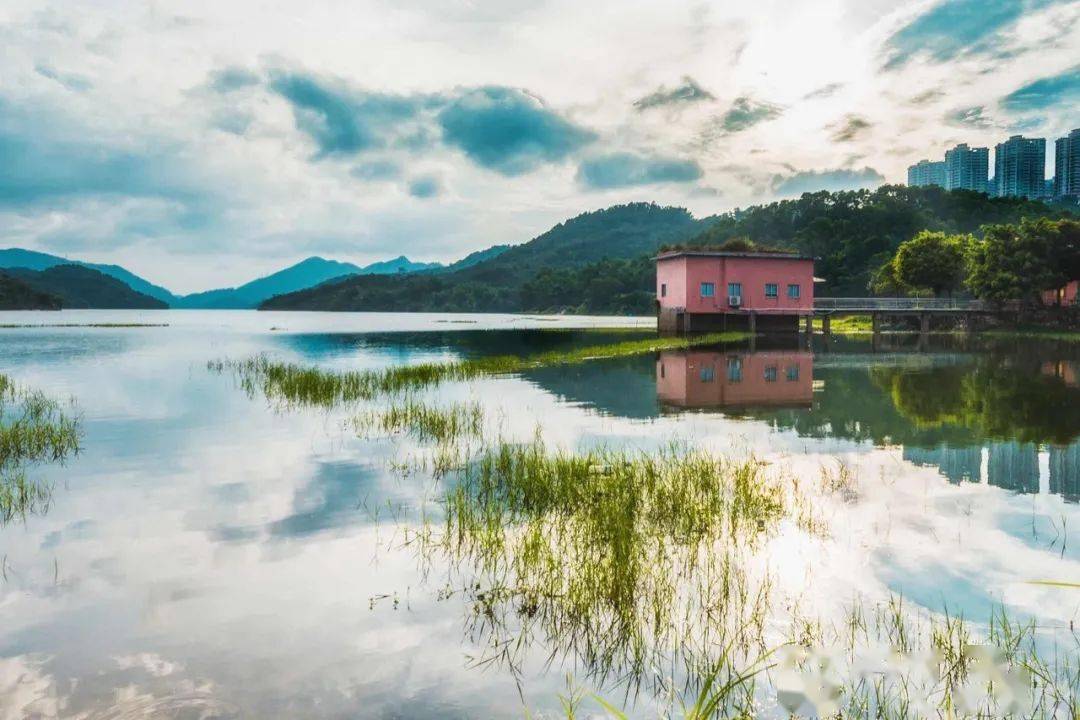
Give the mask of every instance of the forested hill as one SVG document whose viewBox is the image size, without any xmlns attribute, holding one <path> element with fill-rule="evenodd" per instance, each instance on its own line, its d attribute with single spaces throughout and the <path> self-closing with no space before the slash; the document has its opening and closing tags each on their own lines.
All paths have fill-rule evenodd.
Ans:
<svg viewBox="0 0 1080 720">
<path fill-rule="evenodd" d="M 10 268 L 3 270 L 4 274 L 31 288 L 42 296 L 58 299 L 64 309 L 163 309 L 168 306 L 161 300 L 133 290 L 125 283 L 100 271 L 81 265 L 58 265 L 38 271 L 21 268 Z"/>
<path fill-rule="evenodd" d="M 578 216 L 521 245 L 511 247 L 494 257 L 454 272 L 386 277 L 356 277 L 268 300 L 262 309 L 386 311 L 559 312 L 652 314 L 655 275 L 649 257 L 664 245 L 713 245 L 742 236 L 763 245 L 789 247 L 820 257 L 815 273 L 827 280 L 818 293 L 865 295 L 870 273 L 888 259 L 900 244 L 923 228 L 978 233 L 982 224 L 1020 221 L 1022 217 L 1059 217 L 1068 213 L 1065 208 L 1017 198 L 990 198 L 980 193 L 885 185 L 875 191 L 820 192 L 698 220 L 684 209 L 642 203 L 618 206 Z"/>
<path fill-rule="evenodd" d="M 262 305 L 262 309 L 507 312 L 551 308 L 528 307 L 523 303 L 522 289 L 544 271 L 567 274 L 603 260 L 616 267 L 621 277 L 625 262 L 646 257 L 663 244 L 684 242 L 701 233 L 708 226 L 684 209 L 637 202 L 583 214 L 559 224 L 538 237 L 457 270 L 439 273 L 418 273 L 401 276 L 358 276 L 270 299 Z M 575 288 L 567 286 L 565 296 L 554 299 L 560 309 L 592 311 L 594 306 L 583 307 Z M 617 284 L 631 287 L 640 294 L 642 286 L 640 272 L 624 278 Z M 622 310 L 639 312 L 643 301 L 639 296 L 633 306 Z M 604 296 L 603 301 L 609 308 L 614 300 Z"/>
<path fill-rule="evenodd" d="M 0 270 L 0 310 L 60 310 L 62 306 L 61 300 L 55 296 L 35 289 L 23 281 L 4 273 Z"/>
</svg>

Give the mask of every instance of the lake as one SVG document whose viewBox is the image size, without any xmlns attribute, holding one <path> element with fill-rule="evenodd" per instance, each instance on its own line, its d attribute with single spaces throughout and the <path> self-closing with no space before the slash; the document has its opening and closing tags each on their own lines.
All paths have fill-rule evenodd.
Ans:
<svg viewBox="0 0 1080 720">
<path fill-rule="evenodd" d="M 463 453 L 541 443 L 545 453 L 596 453 L 598 469 L 583 470 L 614 494 L 598 508 L 632 516 L 581 518 L 552 495 L 538 511 L 535 498 L 509 497 L 451 463 L 444 472 L 430 438 L 376 430 L 386 399 L 324 404 L 287 403 L 227 365 L 258 356 L 336 372 L 556 352 L 653 336 L 652 319 L 472 315 L 68 311 L 0 315 L 0 374 L 72 405 L 83 432 L 78 455 L 26 469 L 51 498 L 0 526 L 0 718 L 53 717 L 297 718 L 512 718 L 560 715 L 560 696 L 598 694 L 636 716 L 651 717 L 688 678 L 690 664 L 721 647 L 710 619 L 758 629 L 742 654 L 804 636 L 821 645 L 859 613 L 878 620 L 898 603 L 927 628 L 933 618 L 962 616 L 977 629 L 1003 608 L 1015 623 L 1031 623 L 1036 643 L 1076 657 L 1074 624 L 1080 604 L 1080 496 L 1080 343 L 1003 337 L 905 336 L 756 340 L 517 369 L 420 387 L 417 401 L 468 406 L 482 426 Z M 721 533 L 711 534 L 718 504 L 689 526 L 679 517 L 708 487 L 658 510 L 663 490 L 602 484 L 647 456 L 684 457 L 700 451 L 768 478 L 778 493 L 739 526 L 728 505 Z M 784 715 L 766 693 L 756 701 L 762 715 Z M 717 606 L 716 581 L 739 581 Z M 142 322 L 166 327 L 87 327 Z M 628 540 L 613 529 L 639 528 Z M 717 550 L 721 535 L 739 538 Z"/>
</svg>

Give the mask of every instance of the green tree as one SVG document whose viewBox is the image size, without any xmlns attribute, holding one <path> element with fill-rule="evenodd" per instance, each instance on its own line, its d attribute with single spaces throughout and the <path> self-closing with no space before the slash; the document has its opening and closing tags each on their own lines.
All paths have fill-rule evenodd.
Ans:
<svg viewBox="0 0 1080 720">
<path fill-rule="evenodd" d="M 1010 225 L 990 225 L 985 227 L 983 240 L 972 244 L 969 254 L 969 274 L 966 285 L 977 297 L 994 301 L 1021 300 L 1037 302 L 1042 291 L 1060 286 L 1062 274 L 1054 267 L 1053 233 L 1047 232 L 1040 222 L 1022 222 L 1020 226 Z"/>
<path fill-rule="evenodd" d="M 951 293 L 962 286 L 966 268 L 966 248 L 970 242 L 969 237 L 925 230 L 918 233 L 911 239 L 902 243 L 892 261 L 893 275 L 900 285 L 918 289 L 930 289 L 936 296 L 946 292 Z"/>
</svg>

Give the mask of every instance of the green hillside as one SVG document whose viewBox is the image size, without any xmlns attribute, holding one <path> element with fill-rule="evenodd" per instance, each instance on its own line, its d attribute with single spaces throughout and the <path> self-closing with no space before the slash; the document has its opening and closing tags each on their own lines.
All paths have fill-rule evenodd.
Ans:
<svg viewBox="0 0 1080 720">
<path fill-rule="evenodd" d="M 61 300 L 55 296 L 35 289 L 25 282 L 0 271 L 0 310 L 60 310 L 62 306 Z"/>
<path fill-rule="evenodd" d="M 819 192 L 697 221 L 686 209 L 639 203 L 588 213 L 560 224 L 536 238 L 458 271 L 391 277 L 354 277 L 268 300 L 261 309 L 372 311 L 552 312 L 652 314 L 654 305 L 654 271 L 649 257 L 664 245 L 716 245 L 734 238 L 747 238 L 761 245 L 788 247 L 819 258 L 815 273 L 827 281 L 817 288 L 818 294 L 866 295 L 870 273 L 894 253 L 899 244 L 924 228 L 979 234 L 982 224 L 1020 221 L 1022 217 L 1061 217 L 1077 211 L 1019 198 L 992 198 L 978 193 L 929 187 L 884 186 L 873 191 Z"/>
<path fill-rule="evenodd" d="M 58 265 L 38 271 L 21 268 L 10 268 L 4 271 L 7 276 L 15 278 L 38 293 L 58 298 L 64 309 L 163 309 L 168 307 L 165 302 L 133 290 L 124 282 L 96 270 L 80 265 Z"/>
</svg>

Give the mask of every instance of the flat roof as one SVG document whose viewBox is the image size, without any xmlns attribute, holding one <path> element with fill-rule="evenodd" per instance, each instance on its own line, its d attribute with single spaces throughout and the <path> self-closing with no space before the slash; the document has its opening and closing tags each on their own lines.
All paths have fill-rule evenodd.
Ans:
<svg viewBox="0 0 1080 720">
<path fill-rule="evenodd" d="M 800 260 L 814 261 L 815 257 L 793 252 L 765 252 L 743 251 L 699 250 L 675 250 L 661 253 L 652 259 L 659 261 L 682 257 L 703 257 L 740 258 Z"/>
</svg>

